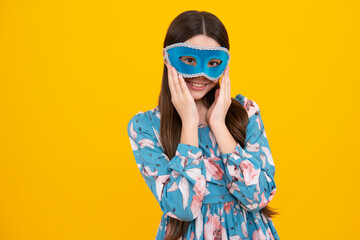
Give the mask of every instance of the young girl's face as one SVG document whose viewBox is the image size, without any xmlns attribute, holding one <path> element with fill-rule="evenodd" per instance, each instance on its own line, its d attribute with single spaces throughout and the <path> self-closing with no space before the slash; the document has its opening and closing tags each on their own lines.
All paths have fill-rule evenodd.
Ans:
<svg viewBox="0 0 360 240">
<path fill-rule="evenodd" d="M 185 81 L 190 92 L 194 99 L 194 100 L 198 100 L 204 97 L 211 89 L 217 85 L 219 80 L 211 81 L 203 76 L 198 77 L 190 78 L 184 78 Z M 194 45 L 204 47 L 221 47 L 214 39 L 204 35 L 197 35 L 184 42 Z M 185 56 L 180 58 L 184 63 L 195 66 L 197 64 L 195 59 L 190 56 Z M 212 67 L 216 66 L 221 63 L 221 60 L 215 59 L 208 63 L 208 67 Z M 199 83 L 194 86 L 195 83 Z"/>
</svg>

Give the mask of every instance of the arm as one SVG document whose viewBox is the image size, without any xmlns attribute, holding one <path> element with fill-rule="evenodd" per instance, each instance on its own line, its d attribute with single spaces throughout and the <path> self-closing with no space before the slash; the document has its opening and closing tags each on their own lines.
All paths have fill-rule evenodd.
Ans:
<svg viewBox="0 0 360 240">
<path fill-rule="evenodd" d="M 272 199 L 276 191 L 276 187 L 274 179 L 275 168 L 260 112 L 258 105 L 253 100 L 246 100 L 252 103 L 248 111 L 249 117 L 249 122 L 246 130 L 245 149 L 241 147 L 239 143 L 231 136 L 232 139 L 222 140 L 236 143 L 236 147 L 232 152 L 220 154 L 220 158 L 223 160 L 225 167 L 225 178 L 229 190 L 239 201 L 241 205 L 249 211 L 258 211 L 266 206 Z M 221 139 L 225 138 L 217 137 Z"/>
<path fill-rule="evenodd" d="M 204 176 L 205 168 L 203 161 L 203 154 L 200 148 L 192 145 L 181 143 L 178 144 L 175 156 L 171 160 L 166 156 L 162 148 L 159 139 L 159 134 L 152 126 L 151 122 L 142 111 L 133 117 L 129 122 L 127 128 L 133 153 L 138 167 L 146 183 L 159 203 L 162 210 L 165 214 L 183 221 L 191 221 L 195 219 L 199 213 L 206 190 L 206 181 Z"/>
</svg>

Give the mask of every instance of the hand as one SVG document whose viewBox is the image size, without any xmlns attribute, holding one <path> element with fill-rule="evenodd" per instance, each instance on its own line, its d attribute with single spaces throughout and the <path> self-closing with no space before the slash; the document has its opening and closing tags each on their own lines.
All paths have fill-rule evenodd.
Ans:
<svg viewBox="0 0 360 240">
<path fill-rule="evenodd" d="M 191 94 L 182 76 L 177 74 L 177 72 L 175 68 L 165 63 L 168 70 L 168 74 L 169 86 L 171 93 L 171 98 L 172 102 L 178 113 L 181 118 L 183 124 L 192 124 L 198 126 L 199 121 L 199 117 L 197 108 L 194 99 Z"/>
<path fill-rule="evenodd" d="M 225 70 L 221 80 L 220 88 L 216 90 L 215 95 L 215 99 L 213 103 L 208 110 L 207 115 L 207 119 L 208 123 L 210 126 L 219 125 L 225 124 L 225 118 L 228 110 L 232 102 L 230 88 L 229 68 L 228 66 Z"/>
</svg>

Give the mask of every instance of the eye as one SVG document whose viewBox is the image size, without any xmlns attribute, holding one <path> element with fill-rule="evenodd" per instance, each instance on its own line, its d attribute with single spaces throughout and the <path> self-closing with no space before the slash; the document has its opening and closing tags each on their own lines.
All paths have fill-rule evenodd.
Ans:
<svg viewBox="0 0 360 240">
<path fill-rule="evenodd" d="M 189 65 L 197 66 L 195 65 L 197 64 L 195 59 L 193 57 L 189 56 L 183 56 L 179 58 L 185 63 Z"/>
<path fill-rule="evenodd" d="M 221 64 L 222 61 L 218 59 L 214 59 L 208 62 L 208 63 L 210 67 L 215 67 Z"/>
</svg>

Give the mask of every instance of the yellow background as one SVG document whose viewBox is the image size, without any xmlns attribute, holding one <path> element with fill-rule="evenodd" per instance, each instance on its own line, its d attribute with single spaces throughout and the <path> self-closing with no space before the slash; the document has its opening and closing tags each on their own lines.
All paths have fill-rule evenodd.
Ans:
<svg viewBox="0 0 360 240">
<path fill-rule="evenodd" d="M 146 111 L 157 106 L 163 68 L 161 49 L 168 26 L 177 15 L 186 10 L 202 10 L 211 12 L 220 18 L 229 32 L 231 57 L 230 72 L 232 98 L 239 93 L 259 103 L 276 167 L 275 178 L 278 190 L 270 205 L 281 213 L 273 221 L 281 239 L 360 239 L 359 224 L 360 205 L 358 192 L 360 181 L 359 125 L 360 35 L 358 1 L 174 1 L 18 1 L 2 0 L 0 4 L 0 230 L 0 240 L 85 239 L 154 239 L 161 216 L 161 210 L 141 176 L 132 153 L 126 127 L 131 117 L 140 111 Z"/>
</svg>

